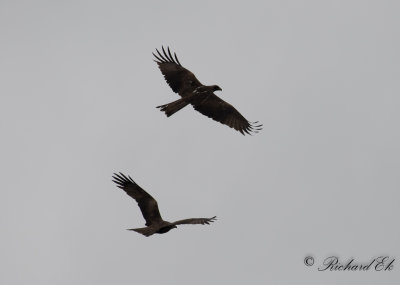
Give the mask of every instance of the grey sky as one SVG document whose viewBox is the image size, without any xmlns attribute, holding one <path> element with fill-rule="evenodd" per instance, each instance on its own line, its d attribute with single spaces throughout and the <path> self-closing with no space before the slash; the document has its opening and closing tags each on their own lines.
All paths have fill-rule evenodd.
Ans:
<svg viewBox="0 0 400 285">
<path fill-rule="evenodd" d="M 0 206 L 0 284 L 200 284 L 394 284 L 400 277 L 398 260 L 392 272 L 318 272 L 317 267 L 327 256 L 336 255 L 345 261 L 352 258 L 365 263 L 380 255 L 400 258 L 399 234 L 400 108 L 399 3 L 395 1 L 265 1 L 261 2 L 205 1 L 149 1 L 141 4 L 131 1 L 2 1 L 0 5 L 0 129 L 1 133 L 0 166 L 1 179 Z M 162 45 L 167 45 L 176 52 L 182 65 L 191 70 L 203 84 L 217 84 L 224 90 L 217 94 L 236 107 L 250 121 L 262 121 L 264 130 L 250 138 L 201 115 L 188 107 L 168 119 L 154 107 L 179 98 L 166 84 L 150 53 Z M 116 170 L 128 174 L 158 200 L 161 213 L 166 220 L 217 215 L 219 220 L 209 226 L 182 226 L 166 234 L 147 238 L 124 229 L 145 225 L 136 203 L 111 183 L 111 176 Z M 316 266 L 306 267 L 302 261 L 306 255 L 315 256 Z"/>
</svg>

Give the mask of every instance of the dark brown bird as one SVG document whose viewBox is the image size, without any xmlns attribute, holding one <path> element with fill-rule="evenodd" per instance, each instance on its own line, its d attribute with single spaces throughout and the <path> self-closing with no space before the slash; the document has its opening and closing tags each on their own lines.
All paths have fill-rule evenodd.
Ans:
<svg viewBox="0 0 400 285">
<path fill-rule="evenodd" d="M 126 177 L 124 174 L 120 173 L 118 174 L 114 173 L 113 178 L 113 182 L 115 182 L 119 188 L 123 189 L 129 196 L 136 200 L 144 218 L 146 222 L 147 227 L 141 228 L 132 229 L 128 229 L 142 234 L 146 236 L 152 235 L 156 233 L 162 234 L 167 232 L 174 228 L 177 228 L 177 225 L 186 224 L 208 224 L 216 220 L 216 216 L 209 218 L 193 218 L 176 221 L 172 223 L 167 221 L 164 221 L 161 216 L 158 207 L 157 201 L 149 194 L 138 185 L 134 182 L 130 176 Z"/>
<path fill-rule="evenodd" d="M 256 133 L 262 129 L 262 124 L 256 125 L 259 122 L 250 122 L 243 117 L 233 106 L 216 96 L 213 92 L 222 90 L 219 86 L 215 85 L 207 86 L 201 84 L 194 74 L 181 65 L 175 53 L 173 57 L 168 46 L 167 51 L 162 47 L 163 55 L 156 49 L 158 55 L 153 53 L 156 59 L 155 61 L 158 65 L 168 84 L 174 92 L 179 94 L 182 98 L 168 104 L 157 106 L 169 117 L 187 105 L 190 104 L 198 111 L 202 114 L 230 127 L 240 132 L 244 135 L 246 134 Z"/>
</svg>

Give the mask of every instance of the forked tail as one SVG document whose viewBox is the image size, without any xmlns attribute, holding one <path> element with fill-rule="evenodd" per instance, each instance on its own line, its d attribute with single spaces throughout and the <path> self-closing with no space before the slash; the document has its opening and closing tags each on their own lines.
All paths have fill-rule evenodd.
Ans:
<svg viewBox="0 0 400 285">
<path fill-rule="evenodd" d="M 173 102 L 166 104 L 158 106 L 156 107 L 161 109 L 160 110 L 160 111 L 164 111 L 167 116 L 168 117 L 172 115 L 190 103 L 187 102 L 182 98 Z"/>
<path fill-rule="evenodd" d="M 146 236 L 147 237 L 153 235 L 155 232 L 153 228 L 149 227 L 144 227 L 144 228 L 128 229 L 130 231 L 135 231 Z"/>
</svg>

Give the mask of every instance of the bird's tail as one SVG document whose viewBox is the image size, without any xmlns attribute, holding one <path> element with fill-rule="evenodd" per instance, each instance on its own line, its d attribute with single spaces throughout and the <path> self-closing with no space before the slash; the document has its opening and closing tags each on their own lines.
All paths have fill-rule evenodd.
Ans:
<svg viewBox="0 0 400 285">
<path fill-rule="evenodd" d="M 173 102 L 166 104 L 158 106 L 156 107 L 161 109 L 160 110 L 160 111 L 164 111 L 167 116 L 168 117 L 172 115 L 189 104 L 188 102 L 184 100 L 184 97 Z"/>
<path fill-rule="evenodd" d="M 144 227 L 144 228 L 128 229 L 130 231 L 135 231 L 146 236 L 147 237 L 153 235 L 155 232 L 153 228 L 149 227 Z"/>
</svg>

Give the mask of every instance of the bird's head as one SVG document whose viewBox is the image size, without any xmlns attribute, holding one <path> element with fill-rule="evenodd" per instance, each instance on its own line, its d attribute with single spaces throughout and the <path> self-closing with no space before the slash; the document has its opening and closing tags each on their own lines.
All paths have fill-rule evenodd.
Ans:
<svg viewBox="0 0 400 285">
<path fill-rule="evenodd" d="M 213 85 L 213 91 L 222 91 L 222 89 L 217 85 Z"/>
</svg>

